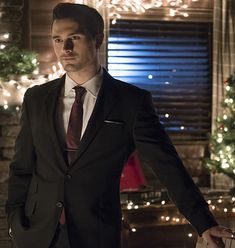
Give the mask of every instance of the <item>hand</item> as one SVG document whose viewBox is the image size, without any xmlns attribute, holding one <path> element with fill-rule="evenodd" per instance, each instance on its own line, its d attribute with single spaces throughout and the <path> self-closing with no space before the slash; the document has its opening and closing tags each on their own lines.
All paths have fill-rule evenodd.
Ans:
<svg viewBox="0 0 235 248">
<path fill-rule="evenodd" d="M 225 246 L 223 241 L 222 238 L 230 238 L 234 239 L 235 237 L 232 230 L 228 228 L 221 226 L 215 226 L 213 227 L 208 229 L 202 233 L 202 236 L 205 241 L 206 241 L 207 245 L 208 248 L 224 248 Z"/>
</svg>

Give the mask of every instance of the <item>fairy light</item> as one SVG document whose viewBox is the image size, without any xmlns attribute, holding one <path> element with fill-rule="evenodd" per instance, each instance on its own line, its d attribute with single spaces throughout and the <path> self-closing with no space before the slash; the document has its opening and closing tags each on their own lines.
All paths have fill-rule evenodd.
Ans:
<svg viewBox="0 0 235 248">
<path fill-rule="evenodd" d="M 230 91 L 231 88 L 228 84 L 226 87 L 226 91 Z"/>
<path fill-rule="evenodd" d="M 164 204 L 166 203 L 164 199 L 162 202 L 161 200 L 161 205 L 166 205 Z"/>
<path fill-rule="evenodd" d="M 6 46 L 7 45 L 1 44 L 0 45 L 0 49 L 3 50 Z"/>
<path fill-rule="evenodd" d="M 229 151 L 227 152 L 231 151 L 231 147 L 230 146 L 226 146 L 226 151 Z"/>
<path fill-rule="evenodd" d="M 166 118 L 169 118 L 170 115 L 167 113 L 165 115 Z"/>
<path fill-rule="evenodd" d="M 9 33 L 5 33 L 3 36 L 3 38 L 7 40 L 8 38 L 9 40 L 10 34 Z"/>
<path fill-rule="evenodd" d="M 191 238 L 193 236 L 192 233 L 188 233 L 188 237 Z"/>
<path fill-rule="evenodd" d="M 31 74 L 33 75 L 23 75 L 19 77 L 17 81 L 15 80 L 10 80 L 7 82 L 0 82 L 1 91 L 0 92 L 1 105 L 5 110 L 9 108 L 9 106 L 17 104 L 17 105 L 21 105 L 22 101 L 23 101 L 23 97 L 27 89 L 36 85 L 44 84 L 45 83 L 53 79 L 55 79 L 61 77 L 64 73 L 63 66 L 59 63 L 56 64 L 56 65 L 52 67 L 52 73 L 47 76 L 47 77 L 43 75 L 39 75 L 39 72 L 37 68 L 35 71 Z M 39 62 L 35 59 L 34 58 L 31 62 L 35 64 Z M 17 106 L 14 110 L 18 111 L 21 109 Z M 7 98 L 9 100 L 6 102 Z"/>
<path fill-rule="evenodd" d="M 116 24 L 117 20 L 118 19 L 122 17 L 122 12 L 132 12 L 137 14 L 141 14 L 146 12 L 147 10 L 152 9 L 163 7 L 169 9 L 169 12 L 165 15 L 168 15 L 172 17 L 179 16 L 183 16 L 181 17 L 187 18 L 189 15 L 187 11 L 188 7 L 185 0 L 170 0 L 166 1 L 162 0 L 153 1 L 139 0 L 138 1 L 134 0 L 125 1 L 121 0 L 110 0 L 108 4 L 103 0 L 96 0 L 96 6 L 99 8 L 105 4 L 107 5 L 105 7 L 109 8 L 109 16 L 112 21 L 110 22 L 114 25 Z M 195 2 L 199 0 L 194 0 Z"/>
<path fill-rule="evenodd" d="M 132 207 L 133 206 L 129 205 L 127 207 L 128 210 L 132 209 Z"/>
<path fill-rule="evenodd" d="M 132 228 L 131 230 L 132 232 L 136 232 L 136 228 Z"/>
</svg>

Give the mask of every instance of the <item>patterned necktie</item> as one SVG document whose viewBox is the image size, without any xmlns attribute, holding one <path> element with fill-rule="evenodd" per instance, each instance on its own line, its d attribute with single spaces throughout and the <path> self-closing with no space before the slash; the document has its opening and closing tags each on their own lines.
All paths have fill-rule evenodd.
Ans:
<svg viewBox="0 0 235 248">
<path fill-rule="evenodd" d="M 66 147 L 65 149 L 67 153 L 67 156 L 69 164 L 76 158 L 76 152 L 77 152 L 81 136 L 82 127 L 83 113 L 83 105 L 82 100 L 81 102 L 82 97 L 86 91 L 84 87 L 78 86 L 74 86 L 75 92 L 75 100 L 73 104 L 71 109 L 66 138 Z M 60 225 L 64 225 L 66 221 L 65 218 L 64 206 L 60 217 Z"/>
</svg>

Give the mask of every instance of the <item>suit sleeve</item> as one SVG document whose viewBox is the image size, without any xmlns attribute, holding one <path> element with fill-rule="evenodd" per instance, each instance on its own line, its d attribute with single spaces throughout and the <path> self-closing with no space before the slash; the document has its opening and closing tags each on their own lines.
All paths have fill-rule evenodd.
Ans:
<svg viewBox="0 0 235 248">
<path fill-rule="evenodd" d="M 28 191 L 29 185 L 31 181 L 32 175 L 34 168 L 36 158 L 35 157 L 34 148 L 31 130 L 27 107 L 27 100 L 28 90 L 25 95 L 22 107 L 21 117 L 20 122 L 20 131 L 17 137 L 15 145 L 15 152 L 14 156 L 10 165 L 10 172 L 8 186 L 8 199 L 6 203 L 6 212 L 8 216 L 8 222 L 10 222 L 11 216 L 16 213 L 23 215 L 24 211 L 24 207 Z"/>
<path fill-rule="evenodd" d="M 170 197 L 176 205 L 179 210 L 194 227 L 200 235 L 207 229 L 218 224 L 209 210 L 207 202 L 204 199 L 199 190 L 187 172 L 169 138 L 159 120 L 154 109 L 150 93 L 145 92 L 139 109 L 137 112 L 134 124 L 134 129 L 133 133 L 135 145 L 137 149 L 141 159 L 145 161 L 151 167 L 158 177 L 161 182 L 167 189 Z"/>
</svg>

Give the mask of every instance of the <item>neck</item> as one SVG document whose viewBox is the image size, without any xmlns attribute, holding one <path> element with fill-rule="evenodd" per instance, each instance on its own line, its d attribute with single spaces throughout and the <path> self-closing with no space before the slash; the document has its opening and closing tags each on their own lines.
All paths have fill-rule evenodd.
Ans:
<svg viewBox="0 0 235 248">
<path fill-rule="evenodd" d="M 67 73 L 71 79 L 72 79 L 79 85 L 81 85 L 86 82 L 92 78 L 96 75 L 100 68 L 100 64 L 98 63 L 86 68 L 84 68 L 78 71 L 71 72 L 67 72 Z"/>
</svg>

